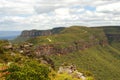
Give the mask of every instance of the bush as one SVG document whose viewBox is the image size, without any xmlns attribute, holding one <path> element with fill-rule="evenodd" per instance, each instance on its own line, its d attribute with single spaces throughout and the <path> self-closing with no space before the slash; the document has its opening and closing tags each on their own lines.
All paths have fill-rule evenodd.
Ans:
<svg viewBox="0 0 120 80">
<path fill-rule="evenodd" d="M 6 75 L 5 78 L 7 80 L 50 80 L 48 76 L 49 72 L 50 72 L 49 68 L 44 65 L 37 63 L 39 62 L 33 61 L 28 61 L 26 62 L 21 65 L 15 64 L 11 64 L 9 68 L 6 70 L 11 74 Z"/>
</svg>

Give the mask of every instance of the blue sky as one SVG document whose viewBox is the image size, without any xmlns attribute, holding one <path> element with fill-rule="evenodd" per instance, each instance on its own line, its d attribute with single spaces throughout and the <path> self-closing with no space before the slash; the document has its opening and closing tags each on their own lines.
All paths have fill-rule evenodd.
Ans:
<svg viewBox="0 0 120 80">
<path fill-rule="evenodd" d="M 118 0 L 0 0 L 0 31 L 17 31 L 35 29 L 50 29 L 54 27 L 61 27 L 59 26 L 67 27 L 73 25 L 81 25 L 90 27 L 92 26 L 96 26 L 115 25 L 120 25 L 120 5 L 120 1 Z"/>
</svg>

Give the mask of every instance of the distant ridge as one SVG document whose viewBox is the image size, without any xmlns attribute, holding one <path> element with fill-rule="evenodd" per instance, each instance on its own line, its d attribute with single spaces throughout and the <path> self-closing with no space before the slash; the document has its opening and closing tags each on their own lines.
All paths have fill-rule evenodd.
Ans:
<svg viewBox="0 0 120 80">
<path fill-rule="evenodd" d="M 93 27 L 79 26 L 71 26 L 69 27 L 59 27 L 51 29 L 45 30 L 34 30 L 36 29 L 30 30 L 26 30 L 22 31 L 20 35 L 15 39 L 15 41 L 20 42 L 22 41 L 23 42 L 29 39 L 30 38 L 32 38 L 42 36 L 47 36 L 55 34 L 59 34 L 60 33 L 66 29 L 68 29 L 72 27 L 85 28 L 86 30 L 90 29 L 94 31 L 95 30 L 93 29 L 97 29 L 95 31 L 98 30 L 102 30 L 106 36 L 109 41 L 110 42 L 115 41 L 113 40 L 120 41 L 120 27 L 118 26 L 102 26 L 100 27 L 96 26 L 98 27 Z"/>
<path fill-rule="evenodd" d="M 27 37 L 27 38 L 41 36 L 46 36 L 58 33 L 64 29 L 66 27 L 57 27 L 59 28 L 55 28 L 48 30 L 26 30 L 22 31 L 21 35 L 19 36 L 22 37 Z"/>
</svg>

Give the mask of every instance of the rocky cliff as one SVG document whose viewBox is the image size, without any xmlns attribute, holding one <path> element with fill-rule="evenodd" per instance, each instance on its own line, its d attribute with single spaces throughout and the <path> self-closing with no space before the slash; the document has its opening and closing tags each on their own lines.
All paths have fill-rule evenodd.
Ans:
<svg viewBox="0 0 120 80">
<path fill-rule="evenodd" d="M 72 43 L 69 43 L 71 44 L 67 47 L 61 48 L 60 46 L 64 45 L 62 44 L 54 44 L 44 45 L 40 45 L 36 47 L 35 52 L 36 56 L 38 56 L 39 58 L 39 56 L 47 54 L 47 55 L 52 54 L 65 54 L 70 53 L 81 50 L 84 50 L 94 46 L 100 45 L 104 47 L 104 46 L 108 45 L 108 42 L 105 40 L 101 40 L 103 41 L 94 42 L 90 42 L 80 41 L 76 41 Z"/>
<path fill-rule="evenodd" d="M 21 33 L 20 37 L 27 37 L 27 38 L 41 36 L 46 36 L 59 33 L 60 31 L 64 29 L 64 27 L 60 27 L 58 28 L 54 28 L 50 30 L 26 30 Z"/>
</svg>

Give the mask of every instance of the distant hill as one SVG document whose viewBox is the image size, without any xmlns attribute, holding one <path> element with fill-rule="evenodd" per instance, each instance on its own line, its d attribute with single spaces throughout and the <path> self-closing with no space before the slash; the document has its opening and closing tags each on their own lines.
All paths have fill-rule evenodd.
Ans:
<svg viewBox="0 0 120 80">
<path fill-rule="evenodd" d="M 0 39 L 4 39 L 11 40 L 15 38 L 21 34 L 21 31 L 0 31 Z"/>
</svg>

